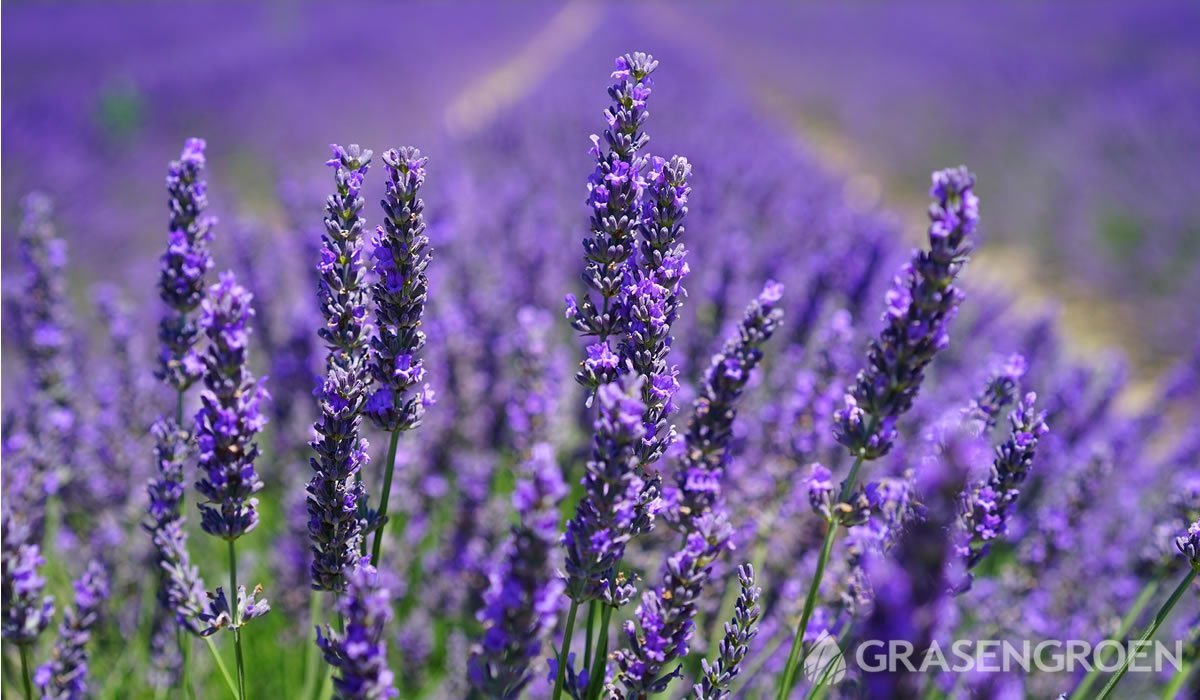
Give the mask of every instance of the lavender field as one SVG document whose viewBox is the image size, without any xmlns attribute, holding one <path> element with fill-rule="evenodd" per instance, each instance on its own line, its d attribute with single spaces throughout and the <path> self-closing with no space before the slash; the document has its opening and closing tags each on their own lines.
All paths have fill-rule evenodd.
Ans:
<svg viewBox="0 0 1200 700">
<path fill-rule="evenodd" d="M 2 14 L 3 522 L 3 698 L 778 698 L 1195 698 L 1200 683 L 1200 205 L 1189 170 L 1200 150 L 1200 13 L 1193 3 L 992 3 L 467 3 L 6 2 Z"/>
</svg>

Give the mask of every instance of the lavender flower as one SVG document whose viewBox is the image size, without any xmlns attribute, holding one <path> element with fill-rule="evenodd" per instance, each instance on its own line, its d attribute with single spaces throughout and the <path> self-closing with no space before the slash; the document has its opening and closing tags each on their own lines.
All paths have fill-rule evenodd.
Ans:
<svg viewBox="0 0 1200 700">
<path fill-rule="evenodd" d="M 18 645 L 27 646 L 34 643 L 52 619 L 54 610 L 52 597 L 43 595 L 45 580 L 38 571 L 45 562 L 37 544 L 29 542 L 30 533 L 28 524 L 19 520 L 10 510 L 10 505 L 6 502 L 2 517 L 3 521 L 2 534 L 3 541 L 2 554 L 2 627 L 3 637 Z"/>
<path fill-rule="evenodd" d="M 883 317 L 886 327 L 868 349 L 867 366 L 858 373 L 853 389 L 845 398 L 845 407 L 836 415 L 836 437 L 852 454 L 868 459 L 878 458 L 889 451 L 895 438 L 894 421 L 910 408 L 924 378 L 924 371 L 937 352 L 948 345 L 948 328 L 964 295 L 954 284 L 970 253 L 969 239 L 978 226 L 978 200 L 974 193 L 974 176 L 963 167 L 934 172 L 930 194 L 938 200 L 930 207 L 929 251 L 916 251 L 911 262 L 904 266 L 887 296 L 887 309 Z"/>
<path fill-rule="evenodd" d="M 733 620 L 724 624 L 725 634 L 720 644 L 719 651 L 715 664 L 711 664 L 706 660 L 701 661 L 701 675 L 691 694 L 698 700 L 723 700 L 730 696 L 730 684 L 741 672 L 741 664 L 749 650 L 750 643 L 758 635 L 757 622 L 761 612 L 758 602 L 761 591 L 755 584 L 753 567 L 748 564 L 738 567 L 738 577 L 741 592 L 736 602 Z"/>
<path fill-rule="evenodd" d="M 185 492 L 184 477 L 184 466 L 191 454 L 188 448 L 189 436 L 172 421 L 163 418 L 151 428 L 155 438 L 157 473 L 147 485 L 148 517 L 142 525 L 151 535 L 161 571 L 158 592 L 160 608 L 171 614 L 180 626 L 196 635 L 202 632 L 201 618 L 205 611 L 205 589 L 197 568 L 191 563 L 187 548 L 187 537 L 181 503 Z"/>
<path fill-rule="evenodd" d="M 994 429 L 1003 410 L 1017 400 L 1020 381 L 1026 371 L 1026 360 L 1021 354 L 1013 354 L 1000 366 L 991 373 L 983 390 L 971 403 L 966 410 L 966 416 L 976 423 L 980 435 L 985 434 Z"/>
<path fill-rule="evenodd" d="M 393 616 L 391 597 L 387 588 L 383 586 L 375 569 L 365 557 L 348 576 L 346 589 L 338 601 L 338 609 L 345 621 L 345 632 L 336 632 L 327 626 L 323 632 L 318 628 L 317 641 L 327 662 L 338 670 L 333 685 L 338 700 L 384 700 L 398 695 L 393 683 L 393 675 L 387 665 L 385 631 Z"/>
<path fill-rule="evenodd" d="M 672 399 L 679 387 L 677 379 L 678 369 L 667 365 L 667 358 L 674 340 L 670 329 L 678 316 L 685 293 L 682 283 L 688 272 L 684 249 L 680 241 L 684 231 L 682 220 L 686 214 L 691 166 L 685 158 L 676 155 L 669 162 L 653 157 L 648 175 L 640 226 L 640 238 L 636 265 L 627 265 L 626 304 L 626 337 L 621 346 L 621 355 L 637 374 L 645 378 L 642 397 L 646 407 L 645 420 L 647 431 L 641 451 L 642 466 L 654 463 L 674 440 L 674 426 L 667 423 L 668 416 L 676 410 Z"/>
<path fill-rule="evenodd" d="M 650 138 L 641 128 L 648 115 L 646 104 L 653 84 L 649 77 L 658 65 L 651 55 L 636 53 L 618 57 L 612 77 L 615 82 L 608 90 L 613 104 L 604 111 L 608 126 L 603 135 L 604 149 L 600 137 L 593 134 L 590 153 L 598 163 L 588 183 L 591 235 L 583 241 L 586 264 L 583 279 L 589 290 L 580 301 L 568 294 L 566 315 L 575 329 L 597 340 L 588 350 L 589 356 L 576 376 L 577 381 L 594 392 L 601 384 L 611 381 L 617 374 L 616 356 L 609 344 L 609 337 L 623 332 L 626 312 L 622 298 L 626 277 L 626 263 L 635 250 L 634 236 L 641 225 L 642 213 L 640 204 L 644 159 L 638 155 Z"/>
<path fill-rule="evenodd" d="M 966 494 L 960 507 L 961 527 L 971 542 L 960 546 L 960 552 L 966 561 L 968 569 L 974 567 L 988 552 L 991 541 L 1004 536 L 1008 530 L 1008 522 L 1020 492 L 1019 488 L 1030 471 L 1040 438 L 1048 432 L 1044 412 L 1036 412 L 1035 407 L 1036 395 L 1030 392 L 1019 403 L 1017 407 L 1010 415 L 1011 435 L 997 450 L 990 477 Z"/>
<path fill-rule="evenodd" d="M 428 284 L 426 272 L 430 259 L 429 241 L 423 216 L 424 204 L 417 194 L 424 183 L 426 159 L 418 149 L 406 147 L 385 152 L 383 158 L 388 176 L 384 201 L 384 225 L 378 228 L 374 240 L 374 271 L 378 279 L 371 287 L 379 333 L 372 339 L 371 372 L 378 387 L 369 399 L 365 410 L 377 426 L 388 432 L 411 429 L 418 426 L 432 395 L 427 388 L 409 396 L 409 389 L 424 383 L 426 371 L 418 354 L 425 344 L 425 334 L 420 327 L 426 301 Z"/>
<path fill-rule="evenodd" d="M 599 599 L 615 607 L 622 605 L 633 595 L 633 588 L 618 577 L 617 567 L 623 556 L 627 544 L 634 536 L 651 530 L 658 499 L 658 488 L 654 480 L 646 481 L 638 472 L 638 450 L 645 433 L 643 421 L 644 406 L 640 400 L 640 379 L 630 382 L 616 382 L 602 385 L 598 391 L 599 413 L 596 421 L 591 454 L 583 481 L 585 492 L 573 518 L 568 522 L 563 539 L 566 555 L 567 593 L 577 603 Z"/>
<path fill-rule="evenodd" d="M 715 356 L 705 376 L 704 387 L 696 401 L 686 437 L 682 468 L 676 472 L 675 485 L 668 493 L 666 499 L 671 506 L 667 511 L 667 516 L 674 526 L 686 532 L 691 531 L 690 521 L 713 508 L 721 496 L 721 480 L 728 463 L 731 438 L 739 400 L 755 369 L 763 358 L 763 346 L 780 326 L 783 312 L 777 307 L 782 298 L 783 285 L 769 280 L 757 298 L 750 303 L 735 336 L 727 340 L 721 353 Z"/>
<path fill-rule="evenodd" d="M 195 348 L 200 331 L 191 315 L 200 306 L 205 294 L 205 275 L 213 265 L 208 248 L 215 220 L 204 213 L 207 206 L 206 183 L 204 179 L 205 157 L 205 141 L 194 138 L 187 140 L 179 160 L 170 162 L 167 179 L 170 214 L 167 249 L 161 260 L 161 271 L 158 285 L 160 296 L 170 310 L 159 325 L 159 339 L 163 345 L 158 376 L 179 392 L 183 392 L 201 377 L 205 368 Z"/>
<path fill-rule="evenodd" d="M 628 648 L 619 650 L 614 656 L 619 671 L 615 681 L 625 687 L 624 697 L 642 699 L 666 689 L 671 681 L 681 673 L 682 665 L 667 671 L 670 665 L 688 654 L 698 602 L 715 560 L 728 546 L 733 531 L 722 512 L 706 512 L 692 518 L 683 549 L 668 558 L 663 583 L 659 588 L 645 593 L 635 615 L 636 623 L 632 620 L 625 623 L 625 632 Z"/>
<path fill-rule="evenodd" d="M 202 406 L 195 416 L 195 432 L 203 478 L 195 486 L 208 501 L 200 504 L 202 529 L 209 534 L 233 541 L 257 527 L 257 499 L 252 496 L 264 487 L 253 467 L 259 451 L 254 440 L 266 423 L 262 405 L 269 397 L 262 383 L 255 381 L 246 364 L 246 354 L 254 312 L 251 306 L 252 296 L 239 285 L 232 273 L 226 273 L 210 289 L 203 305 L 199 325 L 211 342 L 205 357 L 205 392 L 201 395 Z"/>
<path fill-rule="evenodd" d="M 1176 545 L 1180 552 L 1194 569 L 1200 569 L 1200 519 L 1189 526 L 1186 535 L 1177 537 L 1176 540 Z"/>
<path fill-rule="evenodd" d="M 558 535 L 558 506 L 567 492 L 550 444 L 540 442 L 534 446 L 513 495 L 513 503 L 519 518 L 499 564 L 489 577 L 489 585 L 479 617 L 484 627 L 482 641 L 472 647 L 467 676 L 475 690 L 489 698 L 517 698 L 530 679 L 530 663 L 540 652 L 542 638 L 554 628 L 563 584 L 550 569 L 550 560 Z"/>
<path fill-rule="evenodd" d="M 88 673 L 88 656 L 87 647 L 93 629 L 99 620 L 101 606 L 109 595 L 109 574 L 98 561 L 91 561 L 83 575 L 75 583 L 75 606 L 66 611 L 59 626 L 58 637 L 51 660 L 37 669 L 33 680 L 44 698 L 56 700 L 74 700 L 88 697 L 87 677 Z"/>
<path fill-rule="evenodd" d="M 326 205 L 325 230 L 320 253 L 318 295 L 327 324 L 318 332 L 328 345 L 325 380 L 317 392 L 321 414 L 314 428 L 317 436 L 310 444 L 317 455 L 309 460 L 314 473 L 307 486 L 308 527 L 313 558 L 311 573 L 313 589 L 344 591 L 347 573 L 356 565 L 362 536 L 360 507 L 365 504 L 365 492 L 358 476 L 368 460 L 368 443 L 361 433 L 361 417 L 368 389 L 367 344 L 370 330 L 366 322 L 365 268 L 361 258 L 362 208 L 361 188 L 372 154 L 353 145 L 346 150 L 335 144 L 329 165 L 335 168 L 336 193 L 329 196 Z"/>
</svg>

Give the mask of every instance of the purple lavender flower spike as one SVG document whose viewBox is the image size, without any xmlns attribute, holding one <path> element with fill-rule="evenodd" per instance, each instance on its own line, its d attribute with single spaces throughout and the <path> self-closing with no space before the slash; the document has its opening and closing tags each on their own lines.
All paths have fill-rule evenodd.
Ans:
<svg viewBox="0 0 1200 700">
<path fill-rule="evenodd" d="M 664 513 L 673 526 L 685 532 L 691 531 L 690 521 L 713 508 L 720 501 L 722 476 L 728 465 L 728 455 L 738 403 L 755 369 L 763 358 L 763 347 L 781 325 L 783 313 L 779 306 L 784 291 L 781 284 L 769 280 L 757 298 L 750 303 L 734 337 L 728 338 L 721 352 L 714 357 L 706 375 L 701 394 L 695 401 L 692 418 L 685 439 L 685 450 L 681 467 L 676 473 L 675 484 L 665 499 L 673 506 Z"/>
<path fill-rule="evenodd" d="M 629 698 L 644 698 L 664 690 L 682 671 L 681 664 L 670 670 L 669 666 L 689 653 L 688 643 L 693 633 L 698 601 L 711 572 L 712 565 L 720 554 L 728 548 L 732 530 L 723 512 L 710 510 L 693 518 L 682 549 L 667 560 L 663 583 L 657 589 L 645 592 L 632 620 L 627 622 L 624 630 L 628 647 L 617 651 L 614 656 L 618 671 L 615 681 L 624 688 L 623 696 Z"/>
<path fill-rule="evenodd" d="M 969 541 L 960 545 L 960 551 L 969 569 L 977 565 L 988 553 L 991 541 L 1005 536 L 1008 531 L 1008 524 L 1020 492 L 1019 486 L 1023 483 L 1032 467 L 1039 440 L 1048 432 L 1044 411 L 1040 412 L 1035 409 L 1036 395 L 1029 392 L 1010 415 L 1011 436 L 997 448 L 990 476 L 985 482 L 976 485 L 964 494 L 960 509 L 960 527 Z M 963 585 L 969 585 L 969 578 Z"/>
<path fill-rule="evenodd" d="M 3 638 L 20 646 L 28 646 L 33 644 L 51 621 L 54 609 L 52 596 L 43 596 L 45 580 L 38 571 L 44 562 L 38 545 L 30 542 L 29 526 L 17 518 L 10 510 L 10 505 L 6 500 L 3 512 L 2 583 L 2 628 Z"/>
<path fill-rule="evenodd" d="M 740 594 L 736 602 L 733 619 L 724 626 L 725 633 L 719 647 L 719 652 L 715 663 L 711 664 L 706 660 L 701 661 L 701 676 L 693 688 L 692 695 L 696 700 L 724 700 L 730 696 L 730 684 L 741 672 L 741 665 L 749 650 L 749 646 L 758 633 L 757 622 L 761 613 L 758 601 L 762 590 L 755 583 L 753 567 L 747 564 L 738 568 Z"/>
<path fill-rule="evenodd" d="M 479 616 L 484 628 L 482 640 L 472 647 L 468 668 L 468 679 L 474 689 L 487 698 L 517 698 L 530 679 L 530 663 L 540 652 L 542 639 L 554 629 L 564 583 L 550 569 L 550 558 L 558 537 L 558 507 L 567 491 L 550 443 L 538 443 L 533 446 L 513 495 L 513 503 L 519 519 L 505 548 L 503 557 L 489 577 L 489 584 Z"/>
<path fill-rule="evenodd" d="M 895 438 L 894 421 L 910 408 L 924 378 L 924 371 L 937 352 L 948 345 L 948 328 L 963 298 L 963 292 L 953 284 L 971 252 L 970 239 L 978 224 L 978 200 L 974 192 L 974 176 L 963 167 L 935 172 L 930 193 L 936 200 L 930 207 L 929 250 L 916 251 L 911 262 L 903 267 L 887 297 L 887 307 L 883 319 L 886 325 L 878 338 L 873 340 L 868 351 L 867 366 L 858 373 L 854 386 L 845 399 L 845 407 L 836 415 L 836 438 L 856 456 L 873 460 L 888 453 Z"/>
<path fill-rule="evenodd" d="M 650 75 L 658 65 L 651 55 L 636 53 L 618 57 L 609 94 L 613 104 L 604 111 L 608 126 L 602 138 L 593 134 L 590 153 L 598 163 L 588 183 L 591 234 L 583 241 L 586 264 L 583 279 L 588 289 L 580 302 L 572 295 L 567 297 L 567 316 L 574 328 L 586 336 L 595 338 L 596 352 L 589 351 L 589 356 L 613 354 L 608 338 L 623 332 L 625 315 L 623 287 L 626 283 L 626 265 L 636 246 L 634 237 L 641 224 L 642 214 L 640 201 L 645 160 L 638 154 L 650 138 L 641 128 L 648 115 L 646 104 L 652 85 Z M 601 384 L 614 380 L 617 373 L 616 366 L 592 362 L 583 365 L 575 378 L 593 393 Z"/>
<path fill-rule="evenodd" d="M 316 455 L 309 461 L 314 473 L 306 488 L 309 538 L 313 556 L 311 567 L 312 587 L 317 590 L 344 591 L 348 574 L 357 563 L 362 536 L 360 508 L 365 504 L 365 491 L 358 476 L 368 460 L 368 441 L 361 435 L 361 420 L 369 383 L 367 360 L 370 329 L 366 322 L 365 264 L 362 259 L 363 202 L 361 187 L 373 153 L 353 145 L 346 149 L 335 145 L 329 165 L 335 168 L 336 192 L 327 198 L 324 234 L 320 251 L 318 297 L 327 324 L 318 332 L 327 343 L 326 376 L 317 394 L 321 414 L 313 429 L 318 436 L 310 443 Z"/>
<path fill-rule="evenodd" d="M 667 359 L 674 340 L 671 334 L 672 325 L 678 317 L 685 291 L 682 284 L 688 272 L 684 248 L 680 240 L 684 232 L 682 221 L 687 212 L 691 166 L 685 158 L 675 155 L 669 162 L 657 157 L 653 158 L 648 174 L 639 231 L 640 235 L 636 265 L 629 265 L 626 274 L 626 336 L 621 345 L 621 354 L 637 374 L 645 378 L 642 397 L 646 407 L 647 434 L 643 441 L 641 458 L 643 466 L 654 463 L 674 440 L 675 428 L 666 420 L 676 410 L 673 399 L 679 385 L 677 379 L 678 369 L 668 365 Z"/>
<path fill-rule="evenodd" d="M 1200 519 L 1190 525 L 1185 535 L 1177 537 L 1176 541 L 1176 545 L 1181 554 L 1187 559 L 1190 566 L 1195 569 L 1200 569 Z"/>
<path fill-rule="evenodd" d="M 187 140 L 179 160 L 170 162 L 167 179 L 170 214 L 167 249 L 161 260 L 161 271 L 158 285 L 160 296 L 171 311 L 160 322 L 159 337 L 163 347 L 157 376 L 181 393 L 202 377 L 204 367 L 195 348 L 200 332 L 192 315 L 202 302 L 206 287 L 206 274 L 213 264 L 208 248 L 215 219 L 204 214 L 207 206 L 206 183 L 204 179 L 205 157 L 205 141 L 194 138 Z"/>
<path fill-rule="evenodd" d="M 197 568 L 191 562 L 186 546 L 187 538 L 182 510 L 182 501 L 185 491 L 184 466 L 190 456 L 188 434 L 168 419 L 162 419 L 152 427 L 155 439 L 157 473 L 147 485 L 148 505 L 148 517 L 142 525 L 150 534 L 155 547 L 161 572 L 158 593 L 160 607 L 172 615 L 178 624 L 194 634 L 200 634 L 203 628 L 201 618 L 205 610 L 205 589 Z"/>
<path fill-rule="evenodd" d="M 109 595 L 109 574 L 98 561 L 92 561 L 88 565 L 82 577 L 75 582 L 75 607 L 67 609 L 59 626 L 58 635 L 51 660 L 37 669 L 34 676 L 34 683 L 41 692 L 43 698 L 55 700 L 80 700 L 89 696 L 87 683 L 88 669 L 88 655 L 87 646 L 93 630 L 100 618 L 101 607 Z"/>
<path fill-rule="evenodd" d="M 258 522 L 256 493 L 264 486 L 255 471 L 254 462 L 258 455 L 256 436 L 265 426 L 264 403 L 270 399 L 265 387 L 251 375 L 246 360 L 253 312 L 251 295 L 239 285 L 232 273 L 225 273 L 210 289 L 203 303 L 199 326 L 211 343 L 205 357 L 205 391 L 201 396 L 202 405 L 195 417 L 195 434 L 203 477 L 195 487 L 208 500 L 200 504 L 202 529 L 209 534 L 232 541 L 253 530 Z"/>
<path fill-rule="evenodd" d="M 966 409 L 966 415 L 969 420 L 973 421 L 980 435 L 988 433 L 995 428 L 1000 416 L 1006 407 L 1012 404 L 1018 399 L 1019 383 L 1026 371 L 1026 360 L 1021 354 L 1013 354 L 992 371 L 983 390 Z"/>
<path fill-rule="evenodd" d="M 386 643 L 386 629 L 393 616 L 391 596 L 387 588 L 383 586 L 376 570 L 365 557 L 348 576 L 346 589 L 339 599 L 338 609 L 345 621 L 345 632 L 337 632 L 327 626 L 324 631 L 318 629 L 317 642 L 327 662 L 338 670 L 334 680 L 335 696 L 341 700 L 384 700 L 398 696 L 392 671 L 387 666 Z"/>
<path fill-rule="evenodd" d="M 418 193 L 424 183 L 426 160 L 418 149 L 406 147 L 385 152 L 383 158 L 388 177 L 383 205 L 385 216 L 373 239 L 376 281 L 371 287 L 378 331 L 372 340 L 371 371 L 377 388 L 367 404 L 367 412 L 377 426 L 390 433 L 417 427 L 432 396 L 425 384 L 425 369 L 419 353 L 427 341 L 421 325 L 428 289 L 426 270 L 430 261 L 429 238 L 425 235 L 424 204 Z M 412 387 L 420 387 L 410 395 Z"/>
<path fill-rule="evenodd" d="M 591 454 L 584 478 L 585 495 L 578 505 L 574 517 L 568 522 L 563 539 L 566 555 L 567 594 L 578 603 L 599 599 L 615 607 L 623 605 L 633 595 L 633 587 L 618 577 L 617 566 L 623 557 L 626 545 L 635 536 L 651 530 L 658 501 L 658 490 L 654 481 L 648 482 L 638 474 L 638 450 L 645 433 L 639 380 L 603 384 L 598 391 L 599 413 L 596 421 Z"/>
</svg>

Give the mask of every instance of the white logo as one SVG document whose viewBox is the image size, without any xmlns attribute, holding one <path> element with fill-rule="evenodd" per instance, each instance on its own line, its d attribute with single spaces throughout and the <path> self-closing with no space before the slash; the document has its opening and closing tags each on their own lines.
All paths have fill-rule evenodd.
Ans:
<svg viewBox="0 0 1200 700">
<path fill-rule="evenodd" d="M 814 643 L 813 647 L 808 653 L 804 662 L 804 671 L 806 679 L 813 684 L 830 685 L 835 685 L 845 678 L 847 666 L 842 651 L 834 638 L 827 631 L 823 631 Z"/>
</svg>

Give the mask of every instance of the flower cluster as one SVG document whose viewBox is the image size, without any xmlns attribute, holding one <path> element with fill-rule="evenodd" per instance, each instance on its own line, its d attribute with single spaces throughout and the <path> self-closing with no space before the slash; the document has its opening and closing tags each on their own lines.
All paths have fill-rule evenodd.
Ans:
<svg viewBox="0 0 1200 700">
<path fill-rule="evenodd" d="M 1185 535 L 1177 537 L 1176 541 L 1176 545 L 1180 552 L 1188 561 L 1190 565 L 1194 568 L 1200 569 L 1200 519 L 1190 525 Z"/>
<path fill-rule="evenodd" d="M 583 278 L 589 289 L 579 302 L 572 294 L 567 297 L 567 317 L 575 329 L 596 340 L 588 349 L 588 356 L 575 378 L 592 391 L 617 376 L 619 360 L 608 339 L 625 331 L 626 312 L 624 296 L 627 274 L 626 265 L 637 246 L 635 238 L 642 221 L 641 200 L 645 159 L 638 154 L 650 138 L 641 128 L 648 115 L 646 104 L 651 92 L 651 75 L 658 65 L 651 55 L 636 53 L 618 57 L 609 94 L 614 103 L 605 110 L 607 125 L 603 138 L 593 135 L 590 153 L 598 163 L 588 182 L 588 203 L 591 211 L 590 234 L 583 242 L 586 264 Z"/>
<path fill-rule="evenodd" d="M 382 584 L 379 574 L 365 557 L 348 576 L 345 590 L 338 601 L 338 610 L 344 621 L 344 631 L 336 632 L 330 628 L 318 629 L 317 642 L 327 662 L 335 668 L 334 689 L 339 700 L 384 700 L 398 696 L 394 683 L 394 676 L 387 664 L 386 628 L 393 616 L 391 597 L 388 588 Z"/>
<path fill-rule="evenodd" d="M 516 698 L 530 680 L 529 664 L 540 652 L 542 638 L 553 629 L 563 589 L 563 582 L 553 575 L 549 562 L 558 538 L 558 507 L 567 490 L 549 443 L 537 443 L 533 448 L 513 495 L 513 504 L 519 519 L 505 548 L 498 566 L 489 576 L 489 584 L 479 616 L 484 628 L 482 640 L 472 648 L 468 669 L 468 677 L 473 687 L 487 698 Z"/>
<path fill-rule="evenodd" d="M 426 372 L 419 353 L 427 340 L 421 326 L 428 290 L 426 271 L 430 260 L 429 241 L 423 216 L 424 205 L 418 193 L 424 183 L 426 160 L 418 149 L 405 147 L 384 152 L 383 159 L 387 175 L 385 198 L 382 203 L 385 216 L 373 239 L 376 281 L 371 288 L 378 329 L 372 341 L 371 371 L 377 388 L 367 401 L 365 411 L 377 426 L 386 431 L 409 430 L 419 425 L 426 407 L 432 402 L 432 392 L 424 383 Z M 410 388 L 424 386 L 410 396 Z"/>
<path fill-rule="evenodd" d="M 187 141 L 179 159 L 170 163 L 167 178 L 170 214 L 167 249 L 162 258 L 158 286 L 160 296 L 170 310 L 160 321 L 159 336 L 162 347 L 159 376 L 178 391 L 183 391 L 200 379 L 205 368 L 195 348 L 200 332 L 192 315 L 203 301 L 206 286 L 205 277 L 212 264 L 209 248 L 214 220 L 204 213 L 207 206 L 207 187 L 204 177 L 206 144 L 203 140 L 194 138 Z"/>
<path fill-rule="evenodd" d="M 54 611 L 53 597 L 43 595 L 45 580 L 38 570 L 45 562 L 37 544 L 29 542 L 29 529 L 27 524 L 17 519 L 6 505 L 3 511 L 2 583 L 3 603 L 2 626 L 3 638 L 23 647 L 33 644 L 50 622 Z"/>
<path fill-rule="evenodd" d="M 948 325 L 952 321 L 964 294 L 954 283 L 970 252 L 970 238 L 978 226 L 978 200 L 974 192 L 975 177 L 964 167 L 934 172 L 930 195 L 937 200 L 930 206 L 929 249 L 917 251 L 911 262 L 903 267 L 887 296 L 887 308 L 883 318 L 886 325 L 879 337 L 870 343 L 866 367 L 860 371 L 842 409 L 836 414 L 836 437 L 854 455 L 873 460 L 886 454 L 895 439 L 895 420 L 910 409 L 924 377 L 924 372 L 936 353 L 948 345 Z"/>
<path fill-rule="evenodd" d="M 716 660 L 711 664 L 706 660 L 701 661 L 701 675 L 693 690 L 693 697 L 697 700 L 724 700 L 730 696 L 730 684 L 741 672 L 741 665 L 749 650 L 749 646 L 758 633 L 757 623 L 761 613 L 759 602 L 761 588 L 755 585 L 754 570 L 751 565 L 742 565 L 737 570 L 740 593 L 735 604 L 733 620 L 724 623 L 724 635 L 720 643 Z"/>
<path fill-rule="evenodd" d="M 59 626 L 58 635 L 51 660 L 37 669 L 34 680 L 43 697 L 52 700 L 64 700 L 87 697 L 88 652 L 87 647 L 94 628 L 99 620 L 102 605 L 109 597 L 109 574 L 99 562 L 93 561 L 88 564 L 83 576 L 74 583 L 75 597 L 74 607 L 67 610 Z"/>
<path fill-rule="evenodd" d="M 567 524 L 563 540 L 566 551 L 567 594 L 578 603 L 599 599 L 615 607 L 622 605 L 633 596 L 633 588 L 618 575 L 617 566 L 623 557 L 626 545 L 634 536 L 650 530 L 659 501 L 657 485 L 652 477 L 649 481 L 638 475 L 638 450 L 645 433 L 639 380 L 607 383 L 598 389 L 599 411 L 595 424 L 591 454 L 583 481 L 585 493 L 573 517 Z"/>
<path fill-rule="evenodd" d="M 228 540 L 234 540 L 253 530 L 258 524 L 256 493 L 264 487 L 256 473 L 254 462 L 258 455 L 255 437 L 265 427 L 264 404 L 269 397 L 263 384 L 255 380 L 247 366 L 246 355 L 251 330 L 250 321 L 254 314 L 251 295 L 239 285 L 232 273 L 226 273 L 210 289 L 203 305 L 199 326 L 211 341 L 205 357 L 205 391 L 201 396 L 202 407 L 196 414 L 194 431 L 203 477 L 195 487 L 208 500 L 200 504 L 202 529 L 209 534 Z"/>
<path fill-rule="evenodd" d="M 336 191 L 326 201 L 325 232 L 320 253 L 318 295 L 326 323 L 319 333 L 328 345 L 325 380 L 315 392 L 321 413 L 313 429 L 317 436 L 310 444 L 316 454 L 309 461 L 314 473 L 307 486 L 308 533 L 313 556 L 311 567 L 312 586 L 319 590 L 344 591 L 347 575 L 357 563 L 362 535 L 360 505 L 365 504 L 364 488 L 357 477 L 368 460 L 368 443 L 361 433 L 362 412 L 368 389 L 368 377 L 365 359 L 369 327 L 366 322 L 365 268 L 361 256 L 363 222 L 361 188 L 372 154 L 353 145 L 346 149 L 335 145 L 329 165 L 335 168 Z"/>
</svg>

